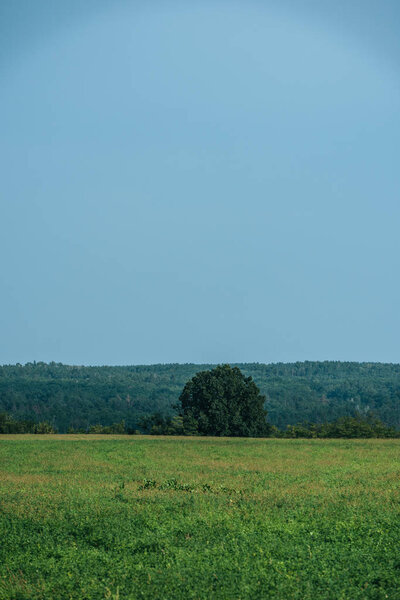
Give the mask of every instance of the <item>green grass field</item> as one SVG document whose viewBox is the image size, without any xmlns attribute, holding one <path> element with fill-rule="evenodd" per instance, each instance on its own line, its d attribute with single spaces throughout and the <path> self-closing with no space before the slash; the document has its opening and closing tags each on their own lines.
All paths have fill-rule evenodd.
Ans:
<svg viewBox="0 0 400 600">
<path fill-rule="evenodd" d="M 182 438 L 154 438 L 138 436 L 0 436 L 0 600 L 136 598 L 167 599 L 333 599 L 400 599 L 400 440 L 313 440 Z"/>
</svg>

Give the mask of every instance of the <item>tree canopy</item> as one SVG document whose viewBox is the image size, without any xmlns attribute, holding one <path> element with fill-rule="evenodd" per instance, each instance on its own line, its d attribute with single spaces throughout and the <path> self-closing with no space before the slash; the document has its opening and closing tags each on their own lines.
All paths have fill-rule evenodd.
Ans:
<svg viewBox="0 0 400 600">
<path fill-rule="evenodd" d="M 265 399 L 251 377 L 245 377 L 239 368 L 226 365 L 221 365 L 211 370 L 198 373 L 190 380 L 186 384 L 179 399 L 185 432 L 203 435 L 220 436 L 233 436 L 254 437 L 267 435 L 269 430 L 266 420 L 267 413 L 264 407 Z"/>
<path fill-rule="evenodd" d="M 176 413 L 174 408 L 186 383 L 198 372 L 213 369 L 215 365 L 176 364 L 129 366 L 103 366 L 89 367 L 37 362 L 33 363 L 0 366 L 0 412 L 5 412 L 19 421 L 48 422 L 62 434 L 71 428 L 76 431 L 85 431 L 97 424 L 109 427 L 124 420 L 129 430 L 142 429 L 140 422 L 156 412 L 169 421 Z M 377 363 L 309 362 L 262 364 L 257 363 L 235 364 L 245 376 L 250 376 L 265 396 L 269 422 L 283 431 L 289 425 L 308 422 L 319 424 L 331 422 L 345 416 L 351 417 L 375 415 L 388 426 L 400 429 L 400 365 Z M 152 427 L 151 422 L 145 431 L 150 431 Z"/>
</svg>

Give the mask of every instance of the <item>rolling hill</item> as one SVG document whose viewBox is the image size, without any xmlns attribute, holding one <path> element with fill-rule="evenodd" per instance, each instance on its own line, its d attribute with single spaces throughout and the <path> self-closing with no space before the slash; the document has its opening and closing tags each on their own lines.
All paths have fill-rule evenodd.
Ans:
<svg viewBox="0 0 400 600">
<path fill-rule="evenodd" d="M 145 366 L 71 366 L 58 363 L 39 363 L 0 366 L 0 412 L 6 412 L 19 419 L 48 420 L 62 432 L 70 427 L 79 428 L 98 423 L 107 425 L 124 419 L 129 427 L 136 427 L 141 417 L 156 412 L 171 414 L 186 381 L 199 371 L 211 368 L 215 365 L 181 364 L 164 364 Z M 400 364 L 340 362 L 333 361 L 319 362 L 308 362 L 261 364 L 257 363 L 237 364 L 246 375 L 251 375 L 265 396 L 269 422 L 281 428 L 289 424 L 307 421 L 320 422 L 330 421 L 344 415 L 364 414 L 373 413 L 388 425 L 400 428 Z"/>
</svg>

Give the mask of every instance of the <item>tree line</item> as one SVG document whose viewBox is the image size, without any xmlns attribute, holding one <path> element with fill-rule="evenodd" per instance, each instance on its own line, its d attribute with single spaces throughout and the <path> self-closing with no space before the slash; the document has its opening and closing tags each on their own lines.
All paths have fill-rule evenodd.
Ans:
<svg viewBox="0 0 400 600">
<path fill-rule="evenodd" d="M 5 412 L 18 421 L 31 421 L 36 424 L 46 422 L 53 428 L 64 434 L 70 429 L 87 431 L 94 426 L 110 427 L 124 420 L 126 429 L 134 431 L 140 429 L 140 423 L 151 415 L 158 414 L 171 420 L 176 414 L 175 406 L 186 383 L 198 373 L 212 369 L 213 365 L 178 364 L 116 367 L 92 367 L 74 366 L 52 363 L 32 363 L 0 366 L 0 412 Z M 288 425 L 307 422 L 321 425 L 332 422 L 342 417 L 366 417 L 374 413 L 387 427 L 400 428 L 400 365 L 379 363 L 307 362 L 286 364 L 236 364 L 247 378 L 251 376 L 264 398 L 269 423 L 284 432 Z"/>
<path fill-rule="evenodd" d="M 400 437 L 400 432 L 382 423 L 378 418 L 368 415 L 344 416 L 328 423 L 302 423 L 288 426 L 282 430 L 268 422 L 265 406 L 265 397 L 250 376 L 245 376 L 237 366 L 220 365 L 212 369 L 199 372 L 186 382 L 175 408 L 178 413 L 173 416 L 163 416 L 160 412 L 143 418 L 139 422 L 142 431 L 152 435 L 193 435 L 247 437 L 327 438 L 343 438 Z M 31 421 L 19 421 L 4 413 L 0 417 L 0 433 L 54 433 L 55 429 L 47 421 L 36 424 Z M 140 430 L 133 430 L 123 421 L 109 425 L 94 424 L 86 429 L 68 429 L 68 433 L 109 434 L 140 433 Z"/>
<path fill-rule="evenodd" d="M 374 418 L 366 419 L 360 415 L 355 417 L 342 417 L 332 422 L 323 424 L 301 423 L 294 425 L 288 425 L 283 431 L 272 425 L 264 437 L 283 438 L 400 438 L 400 431 L 385 425 L 378 419 Z M 144 418 L 140 424 L 140 429 L 134 429 L 127 427 L 124 421 L 107 426 L 97 424 L 91 426 L 87 429 L 79 429 L 69 428 L 68 434 L 115 434 L 136 435 L 140 434 L 157 435 L 199 435 L 198 432 L 185 428 L 182 416 L 167 417 L 157 413 Z M 4 413 L 0 413 L 0 434 L 19 434 L 23 433 L 40 434 L 53 434 L 58 432 L 50 423 L 46 422 L 35 423 L 31 421 L 19 421 Z"/>
<path fill-rule="evenodd" d="M 284 429 L 280 429 L 272 425 L 263 437 L 282 438 L 318 438 L 322 439 L 335 438 L 400 438 L 400 431 L 385 425 L 378 419 L 373 417 L 368 418 L 358 415 L 354 417 L 342 417 L 330 423 L 315 424 L 311 423 L 300 423 L 293 425 L 289 425 Z M 199 435 L 185 429 L 182 417 L 165 417 L 160 414 L 156 414 L 147 418 L 144 427 L 143 432 L 153 435 Z"/>
<path fill-rule="evenodd" d="M 0 414 L 0 433 L 5 434 L 18 434 L 22 433 L 45 434 L 52 434 L 56 433 L 56 429 L 48 422 L 40 422 L 36 423 L 31 420 L 19 420 L 14 418 L 10 415 L 4 412 Z"/>
</svg>

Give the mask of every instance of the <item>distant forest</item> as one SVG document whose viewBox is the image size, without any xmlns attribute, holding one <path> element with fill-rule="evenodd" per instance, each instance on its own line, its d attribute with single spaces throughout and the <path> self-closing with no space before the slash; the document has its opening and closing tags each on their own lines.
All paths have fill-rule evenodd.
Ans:
<svg viewBox="0 0 400 600">
<path fill-rule="evenodd" d="M 60 432 L 65 432 L 70 428 L 87 429 L 96 424 L 109 425 L 124 420 L 128 428 L 136 429 L 144 417 L 156 413 L 168 416 L 175 414 L 174 406 L 186 382 L 199 371 L 210 369 L 216 365 L 170 364 L 146 366 L 99 367 L 70 366 L 57 363 L 38 363 L 0 366 L 0 412 L 5 412 L 17 419 L 34 421 L 35 423 L 48 422 Z M 327 361 L 284 364 L 236 364 L 247 377 L 251 375 L 265 397 L 269 423 L 282 429 L 291 424 L 308 422 L 315 423 L 331 422 L 343 416 L 374 415 L 388 426 L 400 429 L 400 364 L 337 362 Z"/>
</svg>

